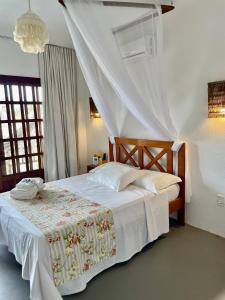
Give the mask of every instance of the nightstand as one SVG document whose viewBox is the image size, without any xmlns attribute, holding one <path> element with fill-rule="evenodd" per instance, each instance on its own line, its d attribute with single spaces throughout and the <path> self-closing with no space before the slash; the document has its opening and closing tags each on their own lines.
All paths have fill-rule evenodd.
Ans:
<svg viewBox="0 0 225 300">
<path fill-rule="evenodd" d="M 95 165 L 91 164 L 89 165 L 87 165 L 87 172 L 88 172 L 97 167 L 99 165 Z"/>
</svg>

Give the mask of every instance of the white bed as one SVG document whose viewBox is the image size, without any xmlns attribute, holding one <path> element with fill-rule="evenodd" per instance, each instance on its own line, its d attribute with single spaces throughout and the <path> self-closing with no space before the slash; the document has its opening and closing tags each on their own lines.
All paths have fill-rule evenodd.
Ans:
<svg viewBox="0 0 225 300">
<path fill-rule="evenodd" d="M 146 245 L 156 239 L 161 235 L 169 231 L 169 216 L 168 201 L 176 199 L 179 193 L 179 185 L 173 185 L 166 189 L 161 191 L 159 195 L 155 195 L 143 189 L 130 184 L 123 192 L 116 192 L 104 186 L 99 185 L 87 180 L 87 174 L 57 181 L 54 184 L 67 189 L 72 192 L 77 192 L 86 198 L 96 202 L 112 210 L 116 229 L 117 255 L 93 267 L 75 280 L 70 281 L 56 289 L 52 279 L 51 262 L 49 248 L 48 244 L 41 231 L 37 228 L 28 220 L 11 206 L 7 202 L 0 194 L 0 242 L 8 246 L 9 251 L 15 255 L 16 259 L 22 266 L 22 275 L 23 279 L 30 280 L 30 296 L 32 300 L 55 300 L 62 299 L 60 295 L 66 295 L 76 293 L 85 289 L 87 284 L 91 279 L 102 271 L 117 263 L 125 261 L 129 259 Z"/>
</svg>

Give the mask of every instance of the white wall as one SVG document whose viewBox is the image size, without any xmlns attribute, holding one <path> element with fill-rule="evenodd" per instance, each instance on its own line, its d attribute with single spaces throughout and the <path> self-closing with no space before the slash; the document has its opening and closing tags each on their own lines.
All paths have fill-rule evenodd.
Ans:
<svg viewBox="0 0 225 300">
<path fill-rule="evenodd" d="M 108 153 L 108 134 L 101 118 L 96 119 L 90 118 L 90 111 L 89 100 L 90 94 L 78 63 L 77 68 L 77 72 L 78 80 L 77 84 L 78 90 L 78 96 L 79 110 L 78 114 L 79 118 L 79 151 L 80 169 L 80 173 L 87 173 L 87 164 L 92 164 L 92 156 L 97 152 Z"/>
<path fill-rule="evenodd" d="M 0 38 L 0 74 L 4 75 L 25 76 L 35 77 L 39 77 L 38 61 L 37 56 L 37 55 L 30 54 L 26 54 L 21 51 L 18 45 L 14 41 Z"/>
<path fill-rule="evenodd" d="M 107 153 L 108 155 L 108 133 L 103 123 L 102 119 L 91 119 L 89 114 L 87 117 L 87 137 L 88 157 L 88 164 L 92 163 L 92 156 L 97 152 Z"/>
<path fill-rule="evenodd" d="M 88 89 L 80 68 L 78 64 L 78 84 L 77 82 L 78 88 L 78 101 L 80 105 L 79 114 L 80 118 L 79 123 L 80 123 L 79 134 L 79 139 L 82 143 L 80 151 L 81 173 L 85 173 L 87 169 L 87 164 L 92 164 L 92 159 L 93 155 L 97 152 L 104 152 L 108 153 L 108 134 L 101 118 L 90 118 L 90 108 L 89 101 L 90 93 Z"/>
<path fill-rule="evenodd" d="M 193 0 L 180 0 L 176 2 L 176 9 L 172 12 L 164 16 L 165 24 L 165 37 L 166 65 L 168 73 L 168 79 L 169 97 L 177 127 L 181 129 L 181 134 L 189 140 L 190 144 L 191 166 L 193 189 L 193 198 L 191 204 L 187 205 L 187 219 L 188 223 L 198 227 L 223 236 L 225 237 L 225 207 L 219 208 L 216 204 L 216 195 L 219 193 L 225 194 L 225 119 L 207 119 L 207 83 L 212 81 L 225 80 L 225 33 L 224 29 L 225 11 L 225 2 L 220 0 L 203 0 L 199 1 Z"/>
</svg>

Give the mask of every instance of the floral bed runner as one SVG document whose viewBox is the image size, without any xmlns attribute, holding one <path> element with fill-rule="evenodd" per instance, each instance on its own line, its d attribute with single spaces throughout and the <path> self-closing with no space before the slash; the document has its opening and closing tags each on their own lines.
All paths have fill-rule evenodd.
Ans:
<svg viewBox="0 0 225 300">
<path fill-rule="evenodd" d="M 9 193 L 5 194 L 8 200 L 14 206 L 37 227 L 42 231 L 48 242 L 50 249 L 52 268 L 55 285 L 59 286 L 70 280 L 76 279 L 91 267 L 104 260 L 111 257 L 116 254 L 116 246 L 115 229 L 112 212 L 110 209 L 104 207 L 97 203 L 92 202 L 78 195 L 52 185 L 53 184 L 47 184 L 45 189 L 39 193 L 35 199 L 31 200 L 15 200 L 10 197 Z"/>
</svg>

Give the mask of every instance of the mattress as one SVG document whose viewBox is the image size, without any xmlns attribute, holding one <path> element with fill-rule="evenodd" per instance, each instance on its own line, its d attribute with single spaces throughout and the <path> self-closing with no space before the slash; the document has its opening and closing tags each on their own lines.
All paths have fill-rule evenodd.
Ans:
<svg viewBox="0 0 225 300">
<path fill-rule="evenodd" d="M 95 276 L 101 272 L 117 263 L 125 261 L 129 259 L 143 248 L 148 243 L 156 239 L 162 234 L 167 233 L 169 229 L 168 206 L 168 202 L 177 198 L 179 191 L 179 185 L 174 185 L 162 191 L 157 195 L 133 185 L 129 185 L 126 189 L 120 192 L 113 191 L 106 187 L 87 180 L 88 173 L 84 175 L 76 176 L 54 182 L 55 185 L 67 189 L 72 192 L 81 194 L 85 198 L 98 203 L 112 210 L 116 229 L 117 255 L 96 265 L 76 279 L 68 282 L 61 286 L 56 288 L 52 280 L 51 261 L 48 244 L 40 231 L 22 215 L 7 203 L 5 199 L 0 197 L 0 242 L 8 246 L 9 251 L 13 252 L 16 259 L 22 266 L 22 277 L 30 281 L 30 295 L 32 300 L 39 300 L 62 299 L 60 295 L 67 295 L 79 292 L 85 289 L 88 282 Z"/>
</svg>

